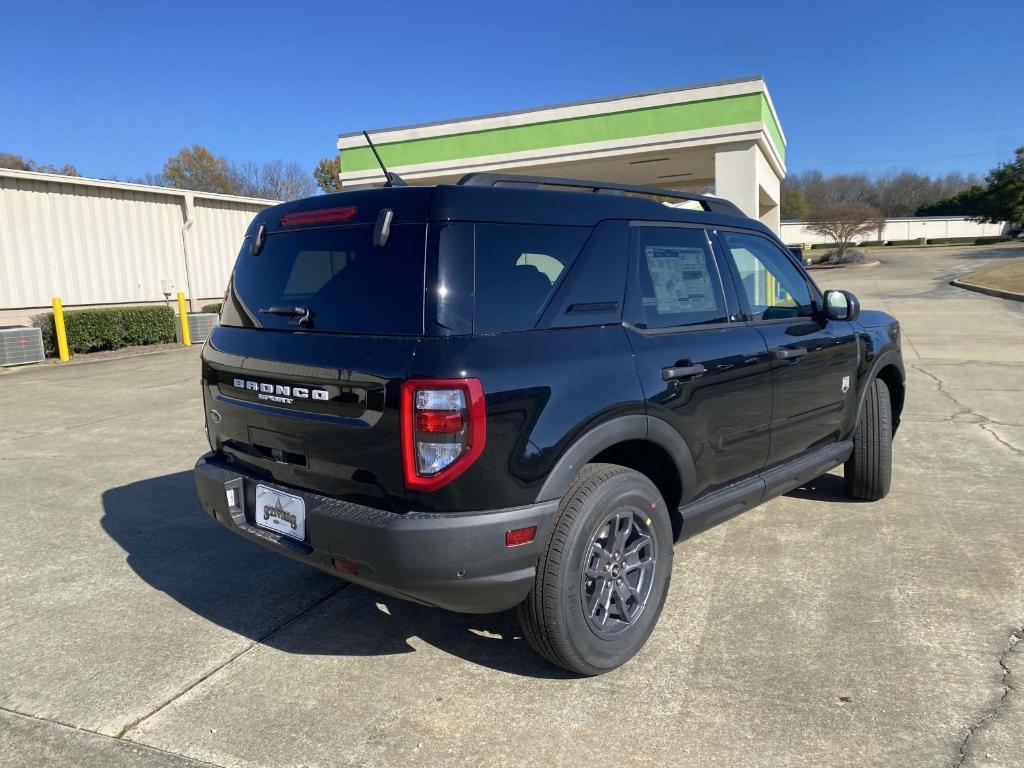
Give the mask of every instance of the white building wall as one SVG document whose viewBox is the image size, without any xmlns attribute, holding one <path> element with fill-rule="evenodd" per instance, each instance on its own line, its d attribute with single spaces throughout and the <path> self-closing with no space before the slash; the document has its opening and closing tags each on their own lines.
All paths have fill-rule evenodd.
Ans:
<svg viewBox="0 0 1024 768">
<path fill-rule="evenodd" d="M 255 214 L 267 206 L 231 201 L 196 198 L 194 208 L 195 223 L 188 231 L 192 247 L 193 259 L 192 282 L 197 298 L 223 297 L 232 266 L 239 250 L 244 233 Z"/>
<path fill-rule="evenodd" d="M 33 312 L 50 306 L 53 296 L 60 296 L 66 307 L 164 301 L 161 281 L 168 280 L 188 295 L 188 270 L 192 277 L 193 302 L 221 297 L 246 227 L 256 212 L 270 205 L 269 201 L 21 171 L 0 170 L 0 322 L 22 322 Z M 193 224 L 185 230 L 187 196 L 193 198 Z M 189 237 L 191 262 L 187 269 L 184 237 Z"/>
<path fill-rule="evenodd" d="M 924 238 L 975 237 L 999 236 L 1007 231 L 1007 223 L 978 223 L 964 217 L 908 217 L 887 219 L 881 235 L 874 233 L 860 237 L 861 242 L 879 240 L 891 241 Z M 781 227 L 781 238 L 785 243 L 794 245 L 827 243 L 831 242 L 830 238 L 809 231 L 804 222 L 782 222 Z"/>
<path fill-rule="evenodd" d="M 766 158 L 761 146 L 758 142 L 727 144 L 714 148 L 714 182 L 715 194 L 732 202 L 747 216 L 759 220 L 774 231 L 779 232 L 780 177 Z"/>
</svg>

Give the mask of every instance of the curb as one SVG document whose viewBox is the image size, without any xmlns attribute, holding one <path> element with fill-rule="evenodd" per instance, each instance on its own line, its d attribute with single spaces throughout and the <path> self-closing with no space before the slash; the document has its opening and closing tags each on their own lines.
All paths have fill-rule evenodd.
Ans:
<svg viewBox="0 0 1024 768">
<path fill-rule="evenodd" d="M 966 282 L 959 279 L 955 279 L 950 282 L 952 286 L 987 295 L 1003 299 L 1021 302 L 1024 302 L 1024 294 L 992 288 Z"/>
<path fill-rule="evenodd" d="M 840 269 L 845 268 L 870 268 L 879 266 L 882 262 L 876 259 L 862 263 L 836 264 L 829 264 L 823 263 L 811 265 L 805 265 L 805 269 L 812 270 Z"/>
<path fill-rule="evenodd" d="M 88 359 L 88 355 L 93 353 L 83 353 L 72 357 L 68 362 L 59 362 L 55 357 L 49 357 L 42 361 L 16 366 L 0 367 L 0 376 L 7 374 L 15 374 L 19 372 L 38 371 L 52 368 L 57 369 L 80 365 L 100 364 L 112 361 L 165 354 L 178 352 L 194 348 L 202 348 L 202 343 L 188 347 L 178 344 L 165 349 L 148 350 L 117 355 L 110 355 L 102 358 Z"/>
</svg>

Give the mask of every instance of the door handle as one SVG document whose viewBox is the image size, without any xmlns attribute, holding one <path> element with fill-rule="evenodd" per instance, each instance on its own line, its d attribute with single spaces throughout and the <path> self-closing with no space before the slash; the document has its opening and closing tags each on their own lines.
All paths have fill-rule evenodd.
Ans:
<svg viewBox="0 0 1024 768">
<path fill-rule="evenodd" d="M 693 364 L 693 365 L 662 367 L 662 378 L 666 381 L 699 376 L 706 372 L 705 366 L 701 364 Z"/>
<path fill-rule="evenodd" d="M 808 353 L 806 348 L 797 347 L 787 348 L 777 348 L 773 350 L 776 358 L 784 360 L 793 360 L 801 358 Z"/>
</svg>

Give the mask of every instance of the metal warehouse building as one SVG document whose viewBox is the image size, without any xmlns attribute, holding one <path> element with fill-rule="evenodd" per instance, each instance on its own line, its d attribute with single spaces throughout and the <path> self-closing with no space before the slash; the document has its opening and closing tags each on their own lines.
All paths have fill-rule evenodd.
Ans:
<svg viewBox="0 0 1024 768">
<path fill-rule="evenodd" d="M 28 324 L 32 315 L 50 309 L 52 297 L 61 296 L 66 307 L 165 302 L 167 295 L 185 291 L 195 312 L 203 302 L 221 300 L 243 234 L 251 218 L 273 201 L 73 177 L 0 169 L 0 325 Z"/>
<path fill-rule="evenodd" d="M 696 191 L 712 188 L 717 195 L 731 200 L 747 214 L 779 231 L 780 180 L 785 176 L 786 140 L 763 78 L 743 79 L 450 121 L 372 131 L 371 136 L 387 166 L 411 183 L 453 182 L 467 172 L 482 171 L 564 176 Z M 343 187 L 361 187 L 382 184 L 383 176 L 361 133 L 340 135 L 338 142 Z"/>
</svg>

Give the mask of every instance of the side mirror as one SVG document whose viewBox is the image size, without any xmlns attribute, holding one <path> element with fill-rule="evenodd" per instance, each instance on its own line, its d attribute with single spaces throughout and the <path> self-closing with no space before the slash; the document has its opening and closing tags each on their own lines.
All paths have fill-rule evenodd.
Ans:
<svg viewBox="0 0 1024 768">
<path fill-rule="evenodd" d="M 860 304 L 855 295 L 848 291 L 840 290 L 827 290 L 824 294 L 824 315 L 828 320 L 853 321 L 859 317 L 860 311 Z"/>
</svg>

